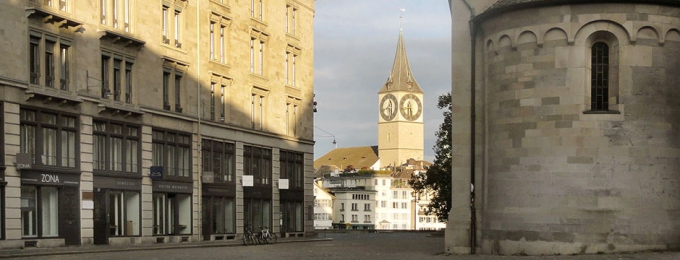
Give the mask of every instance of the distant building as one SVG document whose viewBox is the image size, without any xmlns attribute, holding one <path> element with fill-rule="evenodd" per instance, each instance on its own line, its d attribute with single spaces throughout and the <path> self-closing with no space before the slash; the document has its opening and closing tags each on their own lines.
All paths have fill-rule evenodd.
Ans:
<svg viewBox="0 0 680 260">
<path fill-rule="evenodd" d="M 335 196 L 329 193 L 326 189 L 322 188 L 318 182 L 314 182 L 314 188 L 314 228 L 317 229 L 333 229 L 333 204 L 335 200 Z"/>
</svg>

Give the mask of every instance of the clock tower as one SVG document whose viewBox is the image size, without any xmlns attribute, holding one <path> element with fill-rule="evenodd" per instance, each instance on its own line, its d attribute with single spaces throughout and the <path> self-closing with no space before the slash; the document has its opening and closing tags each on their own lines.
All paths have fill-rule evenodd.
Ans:
<svg viewBox="0 0 680 260">
<path fill-rule="evenodd" d="M 393 67 L 387 80 L 378 93 L 379 101 L 378 144 L 378 153 L 380 161 L 380 169 L 389 166 L 401 165 L 411 158 L 418 160 L 423 160 L 424 137 L 423 108 L 423 92 L 413 76 L 409 64 L 403 39 L 403 34 L 400 30 Z"/>
</svg>

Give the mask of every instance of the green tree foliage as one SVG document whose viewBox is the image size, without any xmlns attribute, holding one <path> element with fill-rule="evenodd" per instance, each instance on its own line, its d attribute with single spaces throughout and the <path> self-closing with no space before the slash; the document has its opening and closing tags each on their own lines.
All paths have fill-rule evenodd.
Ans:
<svg viewBox="0 0 680 260">
<path fill-rule="evenodd" d="M 433 214 L 437 216 L 440 222 L 448 220 L 448 215 L 451 205 L 451 185 L 452 187 L 451 170 L 452 165 L 451 152 L 452 140 L 451 133 L 452 123 L 451 98 L 451 94 L 447 93 L 439 96 L 437 107 L 443 110 L 444 120 L 436 134 L 437 140 L 433 149 L 435 152 L 435 159 L 433 163 L 427 170 L 425 174 L 414 174 L 408 182 L 413 188 L 417 194 L 431 193 L 430 202 L 425 210 L 427 214 Z"/>
</svg>

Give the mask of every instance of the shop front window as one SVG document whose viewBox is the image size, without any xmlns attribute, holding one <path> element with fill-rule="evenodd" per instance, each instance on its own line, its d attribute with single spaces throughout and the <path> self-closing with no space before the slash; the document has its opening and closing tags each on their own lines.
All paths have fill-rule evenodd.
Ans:
<svg viewBox="0 0 680 260">
<path fill-rule="evenodd" d="M 57 237 L 59 234 L 58 222 L 59 224 L 58 191 L 58 187 L 21 186 L 21 224 L 23 237 Z"/>
<path fill-rule="evenodd" d="M 187 194 L 157 193 L 153 193 L 153 235 L 191 234 L 191 212 L 191 196 Z"/>
<path fill-rule="evenodd" d="M 134 236 L 140 234 L 139 226 L 140 216 L 140 196 L 139 192 L 129 191 L 131 192 L 115 191 L 111 191 L 109 194 L 109 222 L 110 220 L 109 233 L 110 236 Z"/>
<path fill-rule="evenodd" d="M 265 199 L 250 199 L 246 198 L 244 201 L 244 213 L 245 227 L 251 227 L 252 229 L 257 231 L 261 227 L 269 227 L 271 231 L 271 200 Z"/>
<path fill-rule="evenodd" d="M 210 230 L 211 234 L 231 234 L 235 233 L 235 207 L 234 198 L 214 196 L 216 197 L 203 197 L 204 207 L 208 207 L 204 210 L 204 214 L 207 214 L 207 220 L 210 223 L 203 223 L 210 225 Z"/>
</svg>

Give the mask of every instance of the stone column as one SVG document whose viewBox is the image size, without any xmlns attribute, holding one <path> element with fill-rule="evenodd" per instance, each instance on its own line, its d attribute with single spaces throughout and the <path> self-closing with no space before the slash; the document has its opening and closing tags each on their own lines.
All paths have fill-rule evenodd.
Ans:
<svg viewBox="0 0 680 260">
<path fill-rule="evenodd" d="M 464 0 L 449 0 L 452 21 L 452 105 L 452 191 L 451 210 L 449 214 L 445 236 L 445 251 L 454 254 L 467 254 L 471 253 L 470 242 L 470 228 L 471 218 L 470 201 L 471 145 L 471 76 L 471 37 L 469 23 L 472 13 Z"/>
</svg>

